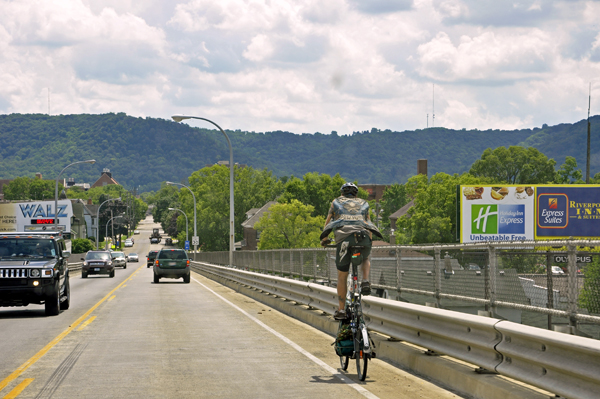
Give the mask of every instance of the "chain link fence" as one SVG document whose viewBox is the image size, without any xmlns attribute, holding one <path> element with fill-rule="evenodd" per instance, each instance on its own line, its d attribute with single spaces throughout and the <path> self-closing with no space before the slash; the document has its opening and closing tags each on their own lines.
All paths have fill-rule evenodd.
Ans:
<svg viewBox="0 0 600 399">
<path fill-rule="evenodd" d="M 374 294 L 381 297 L 474 314 L 487 315 L 536 327 L 556 330 L 600 339 L 600 254 L 594 247 L 600 248 L 600 241 L 566 240 L 547 242 L 476 243 L 464 244 L 407 246 L 381 246 L 372 248 L 370 279 Z M 335 249 L 312 248 L 285 250 L 238 251 L 233 256 L 233 267 L 332 286 L 337 285 L 337 273 L 335 265 Z M 229 252 L 204 252 L 196 254 L 198 261 L 225 266 L 229 265 Z"/>
</svg>

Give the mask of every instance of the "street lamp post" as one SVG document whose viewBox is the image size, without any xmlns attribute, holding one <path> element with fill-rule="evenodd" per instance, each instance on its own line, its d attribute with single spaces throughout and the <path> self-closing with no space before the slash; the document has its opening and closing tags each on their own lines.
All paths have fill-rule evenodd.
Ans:
<svg viewBox="0 0 600 399">
<path fill-rule="evenodd" d="M 56 178 L 55 183 L 55 199 L 54 220 L 54 226 L 56 231 L 58 231 L 58 182 L 59 178 L 66 169 L 74 165 L 85 163 L 93 164 L 97 161 L 93 160 L 79 161 L 75 162 L 68 165 L 60 172 Z"/>
<path fill-rule="evenodd" d="M 98 249 L 99 245 L 99 215 L 101 206 L 110 201 L 115 200 L 121 200 L 121 197 L 117 197 L 119 198 L 109 199 L 105 201 L 101 204 L 100 205 L 97 210 L 96 227 L 96 249 Z"/>
<path fill-rule="evenodd" d="M 196 206 L 196 199 L 194 194 L 190 187 L 180 183 L 178 183 L 167 181 L 166 184 L 169 185 L 178 185 L 184 187 L 188 189 L 192 195 L 194 202 L 194 237 L 192 238 L 196 240 L 199 238 L 194 238 L 195 237 L 197 237 L 197 233 Z M 194 241 L 194 262 L 196 259 L 197 245 L 197 241 Z"/>
<path fill-rule="evenodd" d="M 186 243 L 188 240 L 188 220 L 187 216 L 184 211 L 180 210 L 182 209 L 172 208 L 168 208 L 168 210 L 173 211 L 178 211 L 182 213 L 185 217 L 186 223 Z"/>
<path fill-rule="evenodd" d="M 106 226 L 105 237 L 106 244 L 105 245 L 105 249 L 107 249 L 108 243 L 106 240 L 106 236 L 108 235 L 108 226 L 113 219 L 119 218 L 123 218 L 123 216 L 122 215 L 118 215 L 113 217 L 107 222 Z"/>
<path fill-rule="evenodd" d="M 179 122 L 186 119 L 196 119 L 205 121 L 210 123 L 217 127 L 225 137 L 229 146 L 230 154 L 229 166 L 230 170 L 230 235 L 229 239 L 230 243 L 229 248 L 229 265 L 233 267 L 233 254 L 235 242 L 234 233 L 234 173 L 233 154 L 231 142 L 228 136 L 221 127 L 212 121 L 208 119 L 200 117 L 179 115 L 173 115 L 172 118 L 174 121 Z"/>
</svg>

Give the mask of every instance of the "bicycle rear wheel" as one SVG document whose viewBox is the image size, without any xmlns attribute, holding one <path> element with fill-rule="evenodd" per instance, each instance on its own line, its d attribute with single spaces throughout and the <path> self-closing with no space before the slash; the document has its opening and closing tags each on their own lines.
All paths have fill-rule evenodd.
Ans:
<svg viewBox="0 0 600 399">
<path fill-rule="evenodd" d="M 354 335 L 354 345 L 356 361 L 357 374 L 360 381 L 364 381 L 366 379 L 368 364 L 368 356 L 363 350 L 364 346 L 363 343 L 362 332 L 359 330 L 357 330 Z"/>
</svg>

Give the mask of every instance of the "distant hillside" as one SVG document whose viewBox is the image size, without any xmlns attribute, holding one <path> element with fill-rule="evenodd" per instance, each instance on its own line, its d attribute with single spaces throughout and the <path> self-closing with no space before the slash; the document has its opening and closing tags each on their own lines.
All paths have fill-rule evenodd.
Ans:
<svg viewBox="0 0 600 399">
<path fill-rule="evenodd" d="M 22 114 L 0 115 L 0 179 L 42 173 L 44 178 L 51 179 L 71 162 L 93 158 L 97 160 L 97 164 L 72 167 L 65 174 L 79 182 L 95 182 L 103 168 L 109 168 L 118 182 L 129 188 L 139 185 L 142 191 L 155 190 L 166 180 L 180 181 L 206 165 L 230 158 L 227 143 L 219 131 L 195 128 L 168 120 L 130 117 L 122 113 L 112 114 L 100 115 L 69 115 L 51 116 L 39 114 Z M 356 132 L 351 136 L 339 136 L 335 134 L 306 134 L 298 135 L 286 132 L 253 133 L 238 131 L 227 131 L 234 149 L 234 161 L 257 168 L 268 168 L 279 176 L 292 175 L 299 176 L 312 171 L 330 174 L 339 173 L 346 178 L 365 183 L 377 183 L 386 184 L 404 181 L 416 173 L 417 159 L 428 158 L 429 175 L 439 172 L 461 173 L 467 170 L 486 148 L 514 145 L 534 146 L 561 165 L 567 155 L 576 157 L 581 169 L 585 170 L 587 124 L 584 120 L 577 123 L 511 131 L 491 130 L 484 131 L 437 128 L 399 132 L 373 130 L 369 132 Z M 600 115 L 592 118 L 592 175 L 600 170 Z"/>
</svg>

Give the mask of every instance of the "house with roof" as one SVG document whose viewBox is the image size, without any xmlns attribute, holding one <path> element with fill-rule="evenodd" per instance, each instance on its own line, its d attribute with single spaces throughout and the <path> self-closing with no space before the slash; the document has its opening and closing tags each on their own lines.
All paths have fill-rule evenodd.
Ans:
<svg viewBox="0 0 600 399">
<path fill-rule="evenodd" d="M 264 205 L 260 208 L 253 208 L 246 213 L 247 219 L 242 223 L 243 233 L 243 239 L 241 243 L 241 250 L 256 250 L 260 239 L 260 231 L 257 231 L 254 227 L 255 225 L 269 208 L 273 205 L 277 203 L 276 201 L 269 201 Z"/>
<path fill-rule="evenodd" d="M 112 174 L 108 168 L 104 168 L 100 177 L 95 183 L 91 185 L 91 188 L 102 187 L 108 185 L 119 185 L 119 184 L 112 176 Z"/>
</svg>

